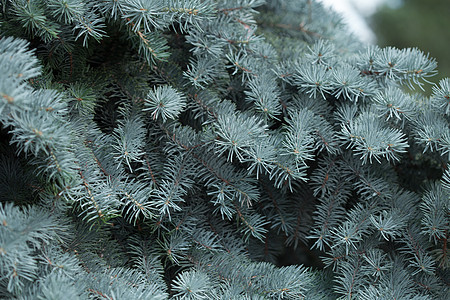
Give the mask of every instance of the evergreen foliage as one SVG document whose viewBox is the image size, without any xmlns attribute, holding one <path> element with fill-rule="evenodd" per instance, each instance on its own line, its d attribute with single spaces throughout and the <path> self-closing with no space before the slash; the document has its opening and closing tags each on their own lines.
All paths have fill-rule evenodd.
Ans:
<svg viewBox="0 0 450 300">
<path fill-rule="evenodd" d="M 12 299 L 449 299 L 450 133 L 450 80 L 444 79 L 434 87 L 432 97 L 406 92 L 405 87 L 418 89 L 436 72 L 437 62 L 417 49 L 382 48 L 364 45 L 348 34 L 339 17 L 313 1 L 205 0 L 2 0 L 0 10 L 0 115 L 1 131 L 0 158 L 0 298 Z"/>
<path fill-rule="evenodd" d="M 430 0 L 426 1 L 416 0 L 403 0 L 399 1 L 392 1 L 394 5 L 385 5 L 379 8 L 371 18 L 372 26 L 377 36 L 378 44 L 383 45 L 390 45 L 402 48 L 415 46 L 429 53 L 439 61 L 439 74 L 430 81 L 437 83 L 450 74 L 450 57 L 447 50 L 450 34 L 447 29 L 450 25 L 450 21 L 446 17 L 450 11 L 450 2 L 445 0 Z M 427 85 L 426 93 L 431 94 L 431 86 Z"/>
</svg>

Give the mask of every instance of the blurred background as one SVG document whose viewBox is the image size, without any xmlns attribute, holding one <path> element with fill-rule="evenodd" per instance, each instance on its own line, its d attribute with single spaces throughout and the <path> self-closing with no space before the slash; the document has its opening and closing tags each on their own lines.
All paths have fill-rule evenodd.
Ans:
<svg viewBox="0 0 450 300">
<path fill-rule="evenodd" d="M 437 60 L 439 74 L 429 80 L 436 83 L 442 78 L 450 76 L 450 0 L 319 0 L 326 6 L 330 7 L 341 14 L 353 33 L 363 41 L 381 46 L 394 46 L 398 48 L 417 47 Z M 426 93 L 431 94 L 431 86 L 426 86 Z"/>
</svg>

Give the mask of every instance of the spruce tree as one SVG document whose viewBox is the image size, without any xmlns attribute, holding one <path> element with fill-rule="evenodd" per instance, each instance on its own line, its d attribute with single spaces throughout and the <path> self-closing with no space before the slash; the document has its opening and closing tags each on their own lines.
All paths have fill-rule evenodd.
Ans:
<svg viewBox="0 0 450 300">
<path fill-rule="evenodd" d="M 429 98 L 419 92 L 424 82 L 437 72 L 437 62 L 419 49 L 367 46 L 349 34 L 340 17 L 311 0 L 1 0 L 0 13 L 0 297 L 7 299 L 443 299 L 449 299 L 450 137 L 450 78 L 439 81 Z"/>
</svg>

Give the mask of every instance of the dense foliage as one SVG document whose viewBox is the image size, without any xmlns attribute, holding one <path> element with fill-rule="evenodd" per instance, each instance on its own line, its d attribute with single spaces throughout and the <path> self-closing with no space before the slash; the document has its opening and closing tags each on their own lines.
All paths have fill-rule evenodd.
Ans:
<svg viewBox="0 0 450 300">
<path fill-rule="evenodd" d="M 450 79 L 444 79 L 434 87 L 432 97 L 406 92 L 404 88 L 417 89 L 436 72 L 436 61 L 417 49 L 382 48 L 364 45 L 348 34 L 339 17 L 313 1 L 207 0 L 2 0 L 0 10 L 0 200 L 0 298 L 22 299 L 449 299 L 449 281 L 450 119 Z"/>
</svg>

